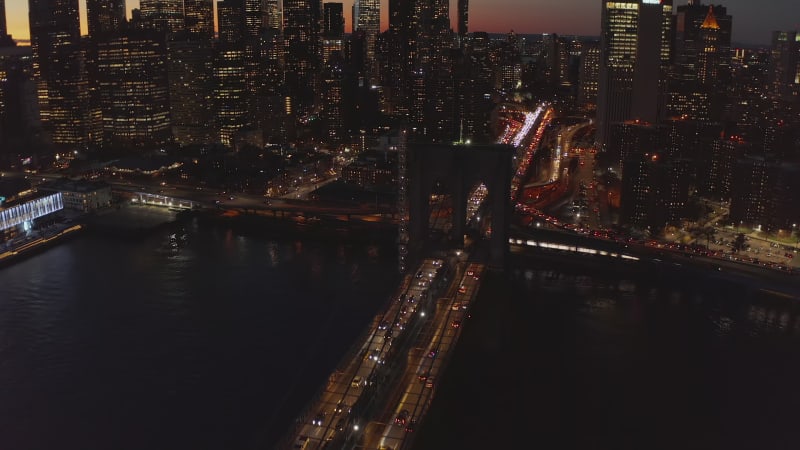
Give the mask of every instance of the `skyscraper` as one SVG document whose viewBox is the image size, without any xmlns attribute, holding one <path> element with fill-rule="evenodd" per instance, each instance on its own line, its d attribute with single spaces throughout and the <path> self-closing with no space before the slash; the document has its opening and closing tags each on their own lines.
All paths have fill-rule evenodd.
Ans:
<svg viewBox="0 0 800 450">
<path fill-rule="evenodd" d="M 468 8 L 469 0 L 458 0 L 458 6 L 457 4 L 458 12 L 458 34 L 462 42 L 467 34 L 468 32 Z"/>
<path fill-rule="evenodd" d="M 7 31 L 6 15 L 5 8 L 5 0 L 0 0 L 0 47 L 14 46 L 15 43 Z"/>
<path fill-rule="evenodd" d="M 279 5 L 279 0 L 265 0 L 265 7 L 267 18 L 267 28 L 280 31 L 282 28 L 282 22 L 281 11 Z"/>
<path fill-rule="evenodd" d="M 611 124 L 634 118 L 649 122 L 656 122 L 663 114 L 663 91 L 666 80 L 666 72 L 670 60 L 672 16 L 672 0 L 629 0 L 617 1 L 603 0 L 601 13 L 600 78 L 598 90 L 597 129 L 597 141 L 604 145 Z"/>
<path fill-rule="evenodd" d="M 214 9 L 213 0 L 184 0 L 184 5 L 185 27 L 187 31 L 196 35 L 204 36 L 210 38 L 214 36 Z"/>
<path fill-rule="evenodd" d="M 152 31 L 129 30 L 97 44 L 97 66 L 103 136 L 103 144 L 136 147 L 159 145 L 168 142 L 170 137 L 170 120 L 168 94 L 168 77 L 166 47 L 162 36 Z"/>
<path fill-rule="evenodd" d="M 184 5 L 183 0 L 140 0 L 140 8 L 142 20 L 151 27 L 169 33 L 181 31 L 185 27 L 184 10 Z"/>
<path fill-rule="evenodd" d="M 308 113 L 313 107 L 318 93 L 318 75 L 320 67 L 320 41 L 322 14 L 322 7 L 321 0 L 284 0 L 284 38 L 287 45 L 285 51 L 286 76 L 288 93 L 288 102 L 286 109 L 291 115 Z"/>
<path fill-rule="evenodd" d="M 730 78 L 730 50 L 732 19 L 723 6 L 712 6 L 702 5 L 699 0 L 677 7 L 675 31 L 675 54 L 669 82 L 668 97 L 668 115 L 694 120 L 716 122 L 721 119 L 722 104 L 724 100 L 724 89 L 728 86 Z"/>
<path fill-rule="evenodd" d="M 187 37 L 182 39 L 173 39 L 168 42 L 167 66 L 168 70 L 170 114 L 172 131 L 175 142 L 181 145 L 200 144 L 216 142 L 216 136 L 212 133 L 213 125 L 211 114 L 213 62 L 213 51 L 210 40 Z M 205 36 L 195 34 L 189 36 Z"/>
<path fill-rule="evenodd" d="M 796 31 L 774 31 L 772 38 L 771 63 L 771 80 L 774 92 L 777 97 L 786 100 L 797 98 L 800 93 L 800 34 Z"/>
<path fill-rule="evenodd" d="M 323 34 L 324 38 L 329 39 L 340 39 L 343 37 L 345 29 L 345 22 L 343 14 L 343 3 L 324 3 Z"/>
<path fill-rule="evenodd" d="M 219 25 L 219 42 L 216 48 L 213 72 L 213 102 L 214 120 L 218 134 L 218 141 L 228 146 L 233 146 L 235 134 L 248 125 L 248 114 L 247 76 L 248 68 L 245 41 L 249 40 L 248 29 L 245 25 L 245 4 L 243 0 L 226 0 L 217 4 Z"/>
<path fill-rule="evenodd" d="M 343 3 L 325 3 L 323 14 L 322 45 L 322 52 L 323 56 L 322 61 L 323 66 L 326 66 L 335 52 L 344 53 L 344 36 L 345 22 L 343 14 Z M 327 74 L 332 73 L 326 68 L 325 73 Z"/>
<path fill-rule="evenodd" d="M 596 106 L 597 100 L 600 54 L 599 43 L 595 41 L 584 43 L 580 58 L 579 77 L 579 91 L 578 102 L 582 105 L 587 105 Z"/>
<path fill-rule="evenodd" d="M 366 41 L 366 66 L 372 70 L 375 63 L 375 51 L 376 41 L 380 28 L 380 0 L 355 0 L 353 18 L 353 31 L 363 31 Z"/>
<path fill-rule="evenodd" d="M 120 30 L 125 22 L 125 0 L 86 0 L 87 9 L 88 31 L 90 36 L 94 38 L 116 32 Z"/>
<path fill-rule="evenodd" d="M 85 65 L 85 54 L 80 41 L 78 6 L 78 0 L 29 0 L 29 18 L 31 42 L 33 53 L 33 71 L 37 86 L 42 121 L 54 144 L 58 146 L 77 149 L 86 147 L 88 143 L 88 84 Z"/>
</svg>

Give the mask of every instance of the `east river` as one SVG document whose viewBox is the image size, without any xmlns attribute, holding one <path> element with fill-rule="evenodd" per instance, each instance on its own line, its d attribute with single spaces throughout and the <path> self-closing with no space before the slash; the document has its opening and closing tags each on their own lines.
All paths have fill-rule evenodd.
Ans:
<svg viewBox="0 0 800 450">
<path fill-rule="evenodd" d="M 139 239 L 122 239 L 88 233 L 0 270 L 0 449 L 245 449 L 268 448 L 317 389 L 398 284 L 393 243 L 280 238 L 269 232 L 249 232 L 193 220 L 184 224 L 186 239 L 173 251 L 167 230 Z M 537 264 L 492 277 L 483 289 L 449 372 L 444 375 L 428 422 L 419 430 L 419 448 L 704 448 L 797 448 L 800 444 L 800 351 L 798 308 L 790 299 L 739 298 L 734 286 L 656 284 L 626 278 L 624 274 L 589 275 L 582 268 L 550 268 Z"/>
</svg>

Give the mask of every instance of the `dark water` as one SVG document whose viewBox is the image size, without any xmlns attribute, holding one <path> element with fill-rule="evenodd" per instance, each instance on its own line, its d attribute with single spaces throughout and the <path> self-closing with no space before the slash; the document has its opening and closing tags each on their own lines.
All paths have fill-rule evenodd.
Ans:
<svg viewBox="0 0 800 450">
<path fill-rule="evenodd" d="M 85 235 L 0 271 L 0 449 L 246 449 L 274 439 L 315 391 L 397 284 L 392 246 L 276 240 L 256 235 L 244 236 L 227 228 L 189 223 L 189 243 L 173 257 L 168 250 L 168 231 L 134 242 Z"/>
<path fill-rule="evenodd" d="M 188 225 L 189 243 L 174 257 L 164 251 L 168 233 L 133 242 L 85 235 L 0 271 L 0 449 L 247 449 L 272 442 L 303 405 L 397 285 L 391 242 L 377 245 L 285 240 L 192 223 Z M 449 368 L 442 378 L 429 417 L 418 432 L 418 449 L 580 448 L 585 449 L 800 449 L 800 308 L 796 302 L 756 296 L 727 283 L 690 281 L 654 282 L 578 268 L 519 268 L 506 276 L 488 276 Z"/>
<path fill-rule="evenodd" d="M 486 280 L 450 367 L 443 378 L 429 416 L 418 435 L 417 449 L 442 448 L 475 449 L 497 448 L 610 449 L 800 449 L 800 305 L 796 300 L 771 298 L 732 284 L 676 279 L 666 283 L 630 279 L 623 274 L 586 276 L 586 270 L 572 268 L 553 270 L 542 267 L 516 270 L 511 276 Z"/>
</svg>

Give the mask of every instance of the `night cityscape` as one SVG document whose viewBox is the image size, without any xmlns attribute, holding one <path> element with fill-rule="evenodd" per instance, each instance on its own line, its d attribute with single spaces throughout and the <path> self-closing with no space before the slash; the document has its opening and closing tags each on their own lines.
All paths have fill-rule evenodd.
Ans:
<svg viewBox="0 0 800 450">
<path fill-rule="evenodd" d="M 349 449 L 395 450 L 536 448 L 639 449 L 797 449 L 800 445 L 800 361 L 800 31 L 793 1 L 704 3 L 700 0 L 347 0 L 0 0 L 0 449 Z"/>
</svg>

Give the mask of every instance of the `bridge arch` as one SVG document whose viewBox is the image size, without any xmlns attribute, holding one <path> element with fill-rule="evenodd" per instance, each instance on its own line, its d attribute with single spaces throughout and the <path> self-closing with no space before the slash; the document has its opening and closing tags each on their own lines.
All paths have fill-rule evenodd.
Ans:
<svg viewBox="0 0 800 450">
<path fill-rule="evenodd" d="M 427 238 L 430 215 L 430 200 L 436 182 L 443 184 L 452 197 L 452 227 L 449 234 L 450 241 L 459 247 L 463 246 L 467 215 L 467 202 L 470 189 L 482 181 L 488 189 L 488 201 L 492 218 L 492 234 L 490 239 L 489 266 L 495 269 L 504 269 L 508 250 L 509 225 L 512 209 L 510 198 L 510 187 L 513 169 L 512 160 L 514 153 L 513 147 L 505 145 L 489 145 L 433 144 L 413 143 L 408 146 L 409 200 L 409 233 L 412 246 L 421 247 Z"/>
</svg>

